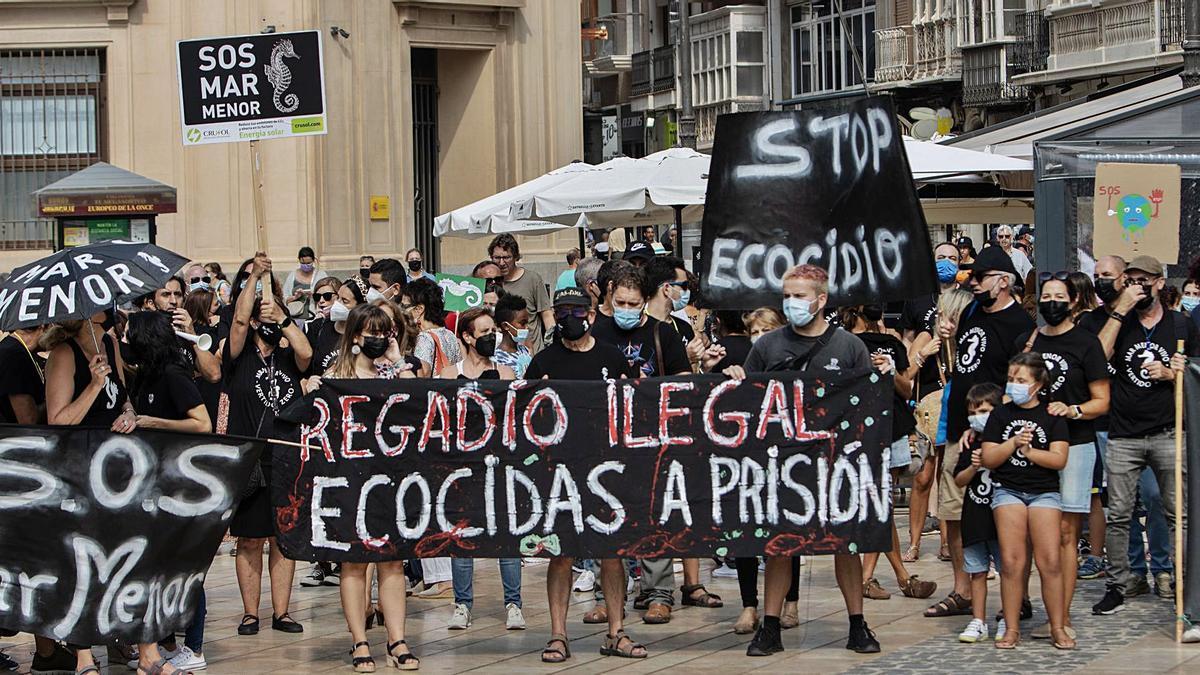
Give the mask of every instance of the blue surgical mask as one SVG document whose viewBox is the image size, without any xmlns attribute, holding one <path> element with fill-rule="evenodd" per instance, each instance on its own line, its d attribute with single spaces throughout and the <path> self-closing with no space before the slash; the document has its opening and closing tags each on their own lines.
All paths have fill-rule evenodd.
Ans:
<svg viewBox="0 0 1200 675">
<path fill-rule="evenodd" d="M 990 412 L 985 412 L 968 416 L 968 422 L 971 429 L 978 433 L 982 433 L 986 425 L 990 415 Z"/>
<path fill-rule="evenodd" d="M 614 308 L 613 313 L 614 320 L 618 327 L 624 330 L 630 330 L 640 325 L 643 309 L 641 308 L 634 309 Z"/>
<path fill-rule="evenodd" d="M 189 284 L 189 291 L 193 292 L 201 290 L 211 290 L 211 285 L 207 283 L 203 282 L 198 282 Z"/>
<path fill-rule="evenodd" d="M 1200 297 L 1194 297 L 1186 296 L 1182 298 L 1181 303 L 1182 309 L 1186 312 L 1190 313 L 1198 306 L 1200 306 Z"/>
<path fill-rule="evenodd" d="M 955 280 L 958 270 L 958 265 L 953 261 L 946 259 L 937 260 L 936 266 L 939 282 L 945 284 L 949 284 Z"/>
<path fill-rule="evenodd" d="M 805 326 L 812 322 L 815 317 L 812 311 L 814 302 L 797 298 L 785 298 L 783 302 L 783 312 L 790 325 L 796 328 L 800 328 Z"/>
<path fill-rule="evenodd" d="M 1032 398 L 1029 385 L 1020 383 L 1008 382 L 1006 386 L 1005 394 L 1017 405 L 1022 405 L 1028 403 Z"/>
<path fill-rule="evenodd" d="M 673 311 L 679 311 L 684 309 L 689 304 L 691 296 L 690 290 L 683 290 L 679 299 L 672 299 Z"/>
</svg>

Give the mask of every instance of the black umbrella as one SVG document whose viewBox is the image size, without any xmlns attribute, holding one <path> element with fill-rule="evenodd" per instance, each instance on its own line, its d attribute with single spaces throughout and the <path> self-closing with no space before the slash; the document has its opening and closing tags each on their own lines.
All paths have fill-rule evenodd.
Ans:
<svg viewBox="0 0 1200 675">
<path fill-rule="evenodd" d="M 0 330 L 7 331 L 75 319 L 84 319 L 162 287 L 188 260 L 166 249 L 146 243 L 111 241 L 97 244 L 64 249 L 38 261 L 16 269 L 0 287 Z"/>
</svg>

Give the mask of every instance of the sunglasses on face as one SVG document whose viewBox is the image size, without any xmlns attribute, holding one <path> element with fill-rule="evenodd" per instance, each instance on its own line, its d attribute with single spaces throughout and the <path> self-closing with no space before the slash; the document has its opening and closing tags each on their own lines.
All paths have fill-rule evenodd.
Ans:
<svg viewBox="0 0 1200 675">
<path fill-rule="evenodd" d="M 999 272 L 987 271 L 977 271 L 972 273 L 971 278 L 978 283 L 981 283 L 990 277 L 998 275 L 1003 273 Z"/>
<path fill-rule="evenodd" d="M 689 285 L 687 281 L 673 281 L 671 282 L 667 282 L 663 285 L 671 286 L 685 290 L 687 289 Z"/>
<path fill-rule="evenodd" d="M 1065 271 L 1052 272 L 1045 272 L 1039 273 L 1038 279 L 1041 284 L 1051 280 L 1067 281 L 1070 273 L 1064 270 Z"/>
<path fill-rule="evenodd" d="M 190 283 L 194 284 L 202 282 L 208 284 L 206 283 L 211 283 L 211 276 L 206 275 L 204 276 L 195 276 L 190 278 Z"/>
<path fill-rule="evenodd" d="M 554 314 L 556 321 L 565 321 L 568 317 L 572 317 L 583 320 L 587 318 L 589 311 L 587 308 L 579 307 L 578 308 L 564 309 L 556 309 Z"/>
<path fill-rule="evenodd" d="M 315 293 L 314 296 L 318 301 L 331 302 L 337 297 L 336 293 L 330 292 L 325 292 L 321 293 Z"/>
</svg>

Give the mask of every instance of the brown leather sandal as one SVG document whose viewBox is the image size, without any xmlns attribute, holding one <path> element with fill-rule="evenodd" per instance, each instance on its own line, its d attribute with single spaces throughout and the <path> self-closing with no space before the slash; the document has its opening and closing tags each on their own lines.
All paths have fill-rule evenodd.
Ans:
<svg viewBox="0 0 1200 675">
<path fill-rule="evenodd" d="M 568 639 L 566 635 L 558 634 L 553 634 L 543 650 L 541 657 L 542 662 L 554 664 L 562 663 L 571 657 Z M 551 646 L 556 643 L 562 643 L 562 649 Z"/>
<path fill-rule="evenodd" d="M 698 584 L 694 585 L 681 585 L 682 605 L 709 608 L 718 608 L 723 607 L 723 603 L 720 597 L 707 591 L 703 584 Z M 703 591 L 698 597 L 693 595 L 697 591 Z"/>
<path fill-rule="evenodd" d="M 624 630 L 618 630 L 615 635 L 606 635 L 604 646 L 600 650 L 600 654 L 604 656 L 615 656 L 623 658 L 638 659 L 644 659 L 648 657 L 648 652 L 644 645 L 633 642 L 631 638 L 626 634 Z M 625 650 L 621 648 L 622 644 L 629 644 Z M 642 652 L 636 653 L 638 649 Z"/>
</svg>

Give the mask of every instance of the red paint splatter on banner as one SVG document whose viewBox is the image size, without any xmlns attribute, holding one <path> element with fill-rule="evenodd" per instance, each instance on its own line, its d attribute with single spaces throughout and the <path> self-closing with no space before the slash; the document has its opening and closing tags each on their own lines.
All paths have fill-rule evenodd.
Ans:
<svg viewBox="0 0 1200 675">
<path fill-rule="evenodd" d="M 470 525 L 466 519 L 460 521 L 449 531 L 429 535 L 421 539 L 414 547 L 414 552 L 417 558 L 441 557 L 450 554 L 449 548 L 453 545 L 463 551 L 471 551 L 477 548 L 475 543 L 464 538 L 461 533 Z"/>
<path fill-rule="evenodd" d="M 288 505 L 276 508 L 276 522 L 277 530 L 281 533 L 288 533 L 295 529 L 299 523 L 300 517 L 300 511 L 306 500 L 294 493 L 288 495 Z"/>
</svg>

